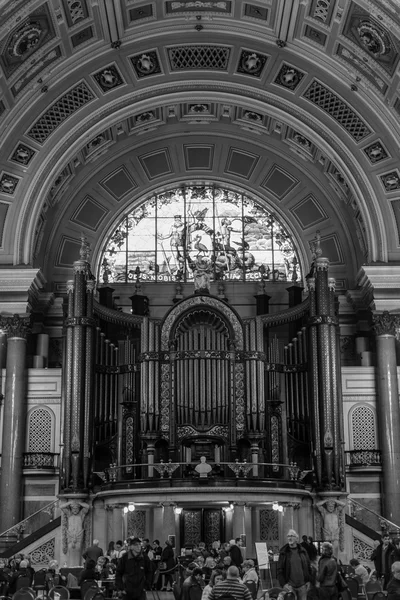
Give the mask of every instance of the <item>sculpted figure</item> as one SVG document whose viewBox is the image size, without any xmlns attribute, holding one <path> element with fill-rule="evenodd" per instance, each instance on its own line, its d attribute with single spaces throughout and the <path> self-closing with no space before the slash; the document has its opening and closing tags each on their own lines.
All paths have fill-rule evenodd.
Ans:
<svg viewBox="0 0 400 600">
<path fill-rule="evenodd" d="M 67 527 L 65 532 L 66 536 L 66 544 L 68 552 L 68 558 L 69 566 L 77 566 L 82 564 L 82 547 L 84 535 L 84 519 L 90 508 L 88 504 L 79 500 L 72 500 L 59 507 L 67 518 Z"/>
</svg>

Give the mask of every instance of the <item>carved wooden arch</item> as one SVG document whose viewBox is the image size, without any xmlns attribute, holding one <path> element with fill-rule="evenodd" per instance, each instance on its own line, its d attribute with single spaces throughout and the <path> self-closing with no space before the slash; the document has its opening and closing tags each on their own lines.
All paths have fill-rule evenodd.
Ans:
<svg viewBox="0 0 400 600">
<path fill-rule="evenodd" d="M 242 324 L 236 312 L 224 302 L 215 297 L 206 295 L 194 295 L 182 301 L 171 309 L 164 319 L 161 330 L 161 350 L 166 351 L 170 350 L 170 343 L 177 325 L 184 315 L 189 311 L 198 307 L 202 306 L 206 309 L 210 309 L 219 313 L 227 325 L 232 334 L 236 350 L 243 351 L 243 331 Z"/>
</svg>

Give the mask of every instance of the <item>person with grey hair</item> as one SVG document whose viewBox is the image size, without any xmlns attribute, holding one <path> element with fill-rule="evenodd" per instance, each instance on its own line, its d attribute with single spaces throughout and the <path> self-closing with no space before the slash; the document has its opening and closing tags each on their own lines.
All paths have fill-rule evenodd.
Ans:
<svg viewBox="0 0 400 600">
<path fill-rule="evenodd" d="M 338 570 L 337 562 L 333 555 L 333 545 L 329 542 L 324 542 L 321 546 L 321 557 L 318 566 L 318 574 L 317 579 L 320 585 L 320 596 L 321 600 L 338 600 L 338 590 L 336 585 L 336 581 Z"/>
<path fill-rule="evenodd" d="M 257 586 L 258 584 L 258 575 L 255 568 L 255 564 L 253 560 L 251 559 L 247 559 L 242 563 L 242 568 L 244 572 L 242 579 L 243 583 L 246 583 L 248 581 L 253 581 Z"/>
<path fill-rule="evenodd" d="M 228 569 L 226 579 L 216 584 L 212 589 L 209 596 L 209 600 L 218 600 L 219 597 L 224 596 L 231 596 L 236 600 L 252 600 L 252 596 L 247 586 L 240 581 L 239 570 L 236 566 L 232 565 Z"/>
<path fill-rule="evenodd" d="M 280 585 L 286 591 L 295 593 L 297 600 L 306 600 L 310 581 L 312 580 L 312 573 L 310 560 L 307 552 L 299 543 L 299 535 L 295 530 L 290 529 L 287 534 L 287 543 L 280 550 L 277 569 L 277 577 Z"/>
<path fill-rule="evenodd" d="M 91 559 L 95 561 L 97 563 L 99 557 L 105 555 L 103 554 L 103 550 L 99 545 L 99 541 L 98 539 L 94 539 L 92 545 L 88 547 L 83 555 L 83 558 L 87 560 L 87 559 Z"/>
</svg>

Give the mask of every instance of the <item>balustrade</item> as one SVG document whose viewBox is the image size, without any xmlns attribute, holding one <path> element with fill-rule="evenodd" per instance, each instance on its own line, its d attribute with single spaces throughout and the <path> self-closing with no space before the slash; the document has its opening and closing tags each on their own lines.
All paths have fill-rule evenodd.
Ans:
<svg viewBox="0 0 400 600">
<path fill-rule="evenodd" d="M 120 465 L 113 463 L 104 471 L 96 473 L 104 483 L 115 483 L 128 480 L 148 480 L 171 479 L 193 480 L 200 479 L 195 470 L 197 463 L 180 462 L 170 459 L 166 462 L 162 461 L 149 464 L 148 463 Z M 275 479 L 297 482 L 302 480 L 304 473 L 295 463 L 286 464 L 280 463 L 251 463 L 237 459 L 232 462 L 206 463 L 211 466 L 211 470 L 204 479 L 244 479 L 248 478 L 261 480 L 270 479 Z M 276 470 L 279 466 L 279 476 Z"/>
</svg>

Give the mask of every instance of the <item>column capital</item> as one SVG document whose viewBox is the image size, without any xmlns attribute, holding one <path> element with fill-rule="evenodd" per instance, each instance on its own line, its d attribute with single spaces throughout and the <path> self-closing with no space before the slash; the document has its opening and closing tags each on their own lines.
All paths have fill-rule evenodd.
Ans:
<svg viewBox="0 0 400 600">
<path fill-rule="evenodd" d="M 318 271 L 327 271 L 329 267 L 329 259 L 325 257 L 320 257 L 316 259 L 314 263 L 315 269 Z"/>
<path fill-rule="evenodd" d="M 393 315 L 388 312 L 389 311 L 385 311 L 381 314 L 377 314 L 373 315 L 373 327 L 377 336 L 387 335 L 396 336 L 396 331 L 400 326 L 400 319 L 399 315 Z"/>
<path fill-rule="evenodd" d="M 21 338 L 26 339 L 31 330 L 31 320 L 30 316 L 26 316 L 20 317 L 17 313 L 12 316 L 8 317 L 4 315 L 0 316 L 0 328 L 4 330 L 8 338 Z"/>
</svg>

